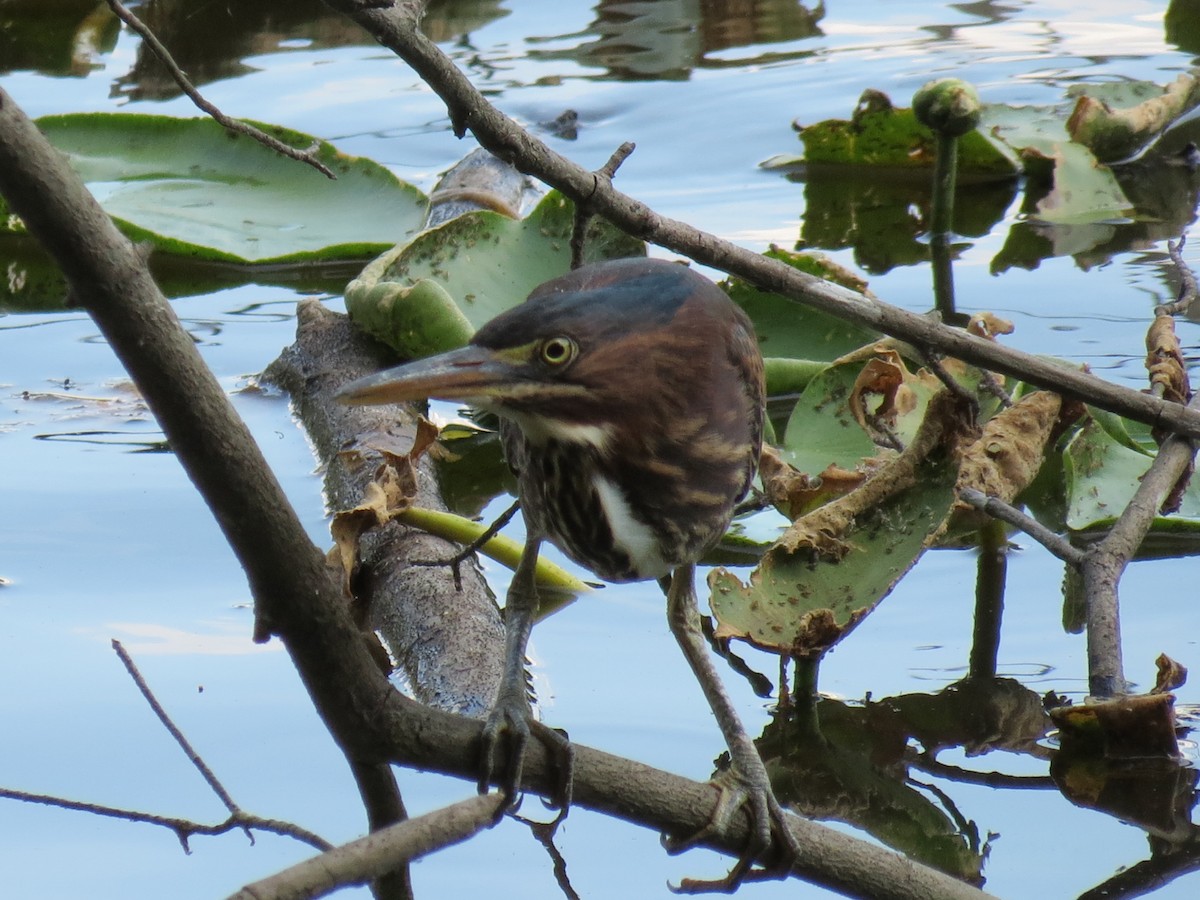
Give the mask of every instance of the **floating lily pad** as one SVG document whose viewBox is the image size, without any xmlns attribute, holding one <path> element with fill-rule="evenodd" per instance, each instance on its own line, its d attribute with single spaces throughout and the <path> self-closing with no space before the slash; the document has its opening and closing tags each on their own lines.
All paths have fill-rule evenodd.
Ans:
<svg viewBox="0 0 1200 900">
<path fill-rule="evenodd" d="M 461 346 L 482 323 L 523 301 L 538 284 L 570 271 L 570 239 L 574 222 L 574 204 L 553 191 L 524 219 L 516 219 L 488 210 L 468 213 L 422 233 L 409 242 L 397 246 L 370 263 L 346 291 L 347 310 L 358 325 L 408 358 L 420 357 Z M 593 219 L 587 236 L 587 261 L 645 255 L 645 244 L 624 234 L 601 219 Z"/>
<path fill-rule="evenodd" d="M 305 164 L 279 155 L 246 136 L 231 134 L 208 118 L 185 119 L 133 114 L 81 114 L 41 118 L 37 124 L 55 146 L 67 153 L 72 165 L 124 232 L 162 251 L 224 263 L 275 264 L 368 258 L 420 227 L 427 202 L 421 193 L 373 161 L 342 155 L 330 144 L 319 142 L 317 155 L 338 177 L 332 181 Z M 258 126 L 293 147 L 308 148 L 315 139 L 277 126 Z"/>
<path fill-rule="evenodd" d="M 1098 161 L 1086 146 L 1073 142 L 1067 128 L 1067 110 L 1062 107 L 1007 106 L 992 104 L 984 107 L 981 128 L 1020 157 L 1027 172 L 1051 186 L 1049 191 L 1036 201 L 1032 213 L 1037 219 L 1054 224 L 1069 225 L 1121 218 L 1132 211 L 1132 206 L 1110 169 Z"/>
</svg>

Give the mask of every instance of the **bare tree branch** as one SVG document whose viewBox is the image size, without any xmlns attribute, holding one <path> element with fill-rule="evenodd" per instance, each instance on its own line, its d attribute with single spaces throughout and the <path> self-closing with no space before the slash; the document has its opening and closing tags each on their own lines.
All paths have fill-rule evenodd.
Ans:
<svg viewBox="0 0 1200 900">
<path fill-rule="evenodd" d="M 504 799 L 499 793 L 477 796 L 386 828 L 326 852 L 245 887 L 231 896 L 228 900 L 306 900 L 327 895 L 343 887 L 363 884 L 430 853 L 465 840 L 493 824 Z"/>
<path fill-rule="evenodd" d="M 174 832 L 186 852 L 191 852 L 188 843 L 191 836 L 215 836 L 237 829 L 262 831 L 293 838 L 322 851 L 330 849 L 333 845 L 319 836 L 293 823 L 261 817 L 241 810 L 220 823 L 208 825 L 183 818 L 166 816 L 104 805 L 72 800 L 54 796 L 0 788 L 0 797 L 134 822 L 156 825 L 167 828 Z"/>
<path fill-rule="evenodd" d="M 173 721 L 154 695 L 138 669 L 135 663 L 119 640 L 113 639 L 111 645 L 141 693 L 160 722 L 180 747 L 193 765 L 199 772 L 233 817 L 239 816 L 242 811 L 215 775 Z"/>
<path fill-rule="evenodd" d="M 958 493 L 958 498 L 973 507 L 1020 530 L 1036 541 L 1061 560 L 1077 567 L 1081 566 L 1087 554 L 1072 545 L 1065 539 L 1012 505 L 973 488 L 965 488 Z"/>
</svg>

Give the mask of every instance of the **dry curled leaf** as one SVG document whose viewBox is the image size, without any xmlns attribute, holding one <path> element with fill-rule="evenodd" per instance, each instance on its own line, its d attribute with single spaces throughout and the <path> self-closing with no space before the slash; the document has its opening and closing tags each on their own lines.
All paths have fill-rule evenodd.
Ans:
<svg viewBox="0 0 1200 900">
<path fill-rule="evenodd" d="M 967 325 L 967 330 L 970 334 L 988 339 L 993 340 L 999 335 L 1013 334 L 1015 327 L 1012 322 L 1001 318 L 990 312 L 981 312 L 971 316 Z"/>
<path fill-rule="evenodd" d="M 865 471 L 850 470 L 831 464 L 817 476 L 811 476 L 798 470 L 783 460 L 773 447 L 764 447 L 760 461 L 759 469 L 766 497 L 771 504 L 784 515 L 793 520 L 831 500 L 844 495 L 861 485 L 868 475 Z"/>
<path fill-rule="evenodd" d="M 1037 391 L 1026 395 L 1012 407 L 1003 411 L 987 422 L 978 440 L 964 450 L 960 463 L 956 491 L 972 488 L 1009 503 L 1031 483 L 1042 465 L 1045 447 L 1058 421 L 1062 403 L 1058 395 L 1050 392 Z M 964 511 L 968 506 L 960 501 L 957 508 Z"/>
<path fill-rule="evenodd" d="M 1146 338 L 1147 355 L 1145 363 L 1149 376 L 1151 389 L 1161 398 L 1170 402 L 1185 403 L 1191 398 L 1185 363 L 1175 326 L 1174 317 L 1167 315 L 1158 315 L 1154 320 L 1148 330 Z"/>
<path fill-rule="evenodd" d="M 1185 684 L 1188 672 L 1186 667 L 1164 654 L 1160 654 L 1156 661 L 1157 673 L 1155 687 L 1151 690 L 1152 694 L 1166 693 L 1176 690 Z"/>
<path fill-rule="evenodd" d="M 915 395 L 907 383 L 910 375 L 898 351 L 889 349 L 880 351 L 864 365 L 854 383 L 848 405 L 857 422 L 869 433 L 873 433 L 875 421 L 894 426 L 897 417 L 914 408 L 916 403 Z M 871 408 L 872 398 L 878 396 L 878 403 Z"/>
<path fill-rule="evenodd" d="M 352 595 L 351 579 L 359 557 L 359 542 L 363 533 L 372 528 L 386 524 L 409 508 L 417 493 L 416 463 L 436 440 L 439 429 L 421 416 L 411 446 L 406 452 L 400 451 L 395 435 L 378 433 L 364 440 L 354 452 L 375 451 L 382 459 L 371 481 L 366 485 L 362 500 L 356 507 L 334 513 L 330 528 L 335 545 L 329 558 L 341 567 L 344 593 L 348 597 Z"/>
</svg>

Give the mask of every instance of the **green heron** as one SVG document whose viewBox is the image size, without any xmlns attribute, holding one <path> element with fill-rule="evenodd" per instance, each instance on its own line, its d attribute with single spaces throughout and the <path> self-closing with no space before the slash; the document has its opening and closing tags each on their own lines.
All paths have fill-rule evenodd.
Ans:
<svg viewBox="0 0 1200 900">
<path fill-rule="evenodd" d="M 527 527 L 527 544 L 505 603 L 506 653 L 503 681 L 485 726 L 480 785 L 484 791 L 492 778 L 497 747 L 505 739 L 509 752 L 501 787 L 515 798 L 525 749 L 531 733 L 557 755 L 565 781 L 559 805 L 569 805 L 570 755 L 565 737 L 532 719 L 525 667 L 526 646 L 537 605 L 532 573 L 544 538 L 603 579 L 616 582 L 657 579 L 667 594 L 669 625 L 703 689 L 728 745 L 732 765 L 716 779 L 721 792 L 711 824 L 681 848 L 721 828 L 740 807 L 750 812 L 751 842 L 724 884 L 738 882 L 778 836 L 784 863 L 796 856 L 796 843 L 769 785 L 766 770 L 723 687 L 700 632 L 693 573 L 695 563 L 722 537 L 756 473 L 764 419 L 763 365 L 749 319 L 715 284 L 683 265 L 652 259 L 625 259 L 586 266 L 535 288 L 527 301 L 484 324 L 466 347 L 359 379 L 338 392 L 343 403 L 378 404 L 430 397 L 463 402 L 498 415 L 506 458 L 518 477 L 519 499 Z"/>
</svg>

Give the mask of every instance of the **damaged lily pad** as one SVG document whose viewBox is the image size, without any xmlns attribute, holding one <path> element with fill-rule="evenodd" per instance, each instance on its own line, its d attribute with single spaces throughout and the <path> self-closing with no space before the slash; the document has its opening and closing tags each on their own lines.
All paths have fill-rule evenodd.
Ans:
<svg viewBox="0 0 1200 900">
<path fill-rule="evenodd" d="M 504 310 L 523 302 L 536 285 L 570 271 L 570 239 L 574 222 L 574 205 L 559 193 L 551 191 L 524 220 L 489 210 L 470 212 L 421 233 L 411 241 L 399 244 L 369 264 L 346 290 L 346 306 L 351 317 L 361 327 L 408 358 L 422 357 L 463 345 L 477 328 Z M 645 245 L 598 218 L 591 220 L 586 245 L 586 261 L 645 255 Z"/>
<path fill-rule="evenodd" d="M 809 382 L 790 416 L 780 447 L 780 456 L 798 470 L 814 475 L 833 465 L 853 470 L 884 452 L 874 438 L 870 424 L 870 417 L 882 416 L 887 419 L 894 434 L 903 443 L 908 443 L 919 428 L 930 397 L 940 386 L 935 377 L 924 372 L 910 373 L 895 350 L 866 348 L 832 363 Z"/>
<path fill-rule="evenodd" d="M 710 573 L 711 609 L 718 622 L 716 637 L 742 639 L 768 651 L 794 656 L 819 656 L 847 635 L 888 593 L 921 556 L 931 536 L 939 529 L 952 502 L 953 468 L 944 464 L 927 466 L 922 483 L 883 502 L 858 518 L 850 532 L 842 536 L 850 549 L 838 559 L 804 550 L 790 554 L 781 546 L 768 551 L 746 584 L 727 569 L 719 568 Z"/>
</svg>

